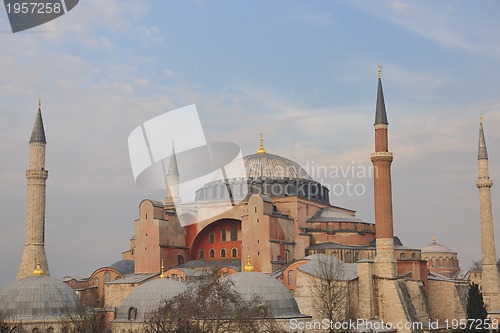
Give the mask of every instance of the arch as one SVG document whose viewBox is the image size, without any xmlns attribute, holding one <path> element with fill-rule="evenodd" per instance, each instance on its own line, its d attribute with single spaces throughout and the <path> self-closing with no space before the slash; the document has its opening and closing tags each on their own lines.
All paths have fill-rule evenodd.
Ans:
<svg viewBox="0 0 500 333">
<path fill-rule="evenodd" d="M 104 274 L 104 281 L 106 282 L 110 282 L 111 278 L 110 276 L 110 272 L 108 271 L 107 270 Z"/>
<path fill-rule="evenodd" d="M 220 251 L 220 257 L 222 258 L 226 258 L 226 249 L 224 248 L 223 247 Z"/>
<path fill-rule="evenodd" d="M 222 248 L 226 248 L 226 258 L 230 256 L 231 254 L 228 249 L 237 248 L 237 256 L 241 255 L 241 239 L 238 239 L 241 228 L 241 221 L 233 218 L 223 218 L 210 223 L 200 230 L 196 232 L 191 243 L 189 256 L 190 260 L 194 260 L 198 258 L 201 250 L 205 251 L 204 252 L 205 261 L 213 257 L 209 257 L 210 249 L 214 249 L 217 253 L 213 258 L 218 258 Z M 239 260 L 239 257 L 234 258 Z"/>
<path fill-rule="evenodd" d="M 36 327 L 32 329 L 32 333 L 40 333 L 40 329 L 37 327 Z"/>
<path fill-rule="evenodd" d="M 49 327 L 47 330 L 47 333 L 54 333 L 55 331 L 53 327 Z"/>
<path fill-rule="evenodd" d="M 238 252 L 237 248 L 232 248 L 231 253 L 232 258 L 237 258 L 238 254 Z"/>
<path fill-rule="evenodd" d="M 286 249 L 285 250 L 285 262 L 288 262 L 290 258 L 290 250 Z"/>
<path fill-rule="evenodd" d="M 100 283 L 100 281 L 99 277 L 95 277 L 93 281 L 93 286 L 98 287 Z"/>
<path fill-rule="evenodd" d="M 411 254 L 411 258 L 414 259 L 416 259 L 416 253 L 415 252 Z"/>
<path fill-rule="evenodd" d="M 204 250 L 200 250 L 199 253 L 199 259 L 204 259 L 205 257 L 205 255 Z"/>
<path fill-rule="evenodd" d="M 288 279 L 287 284 L 289 285 L 291 285 L 295 284 L 295 271 L 293 270 L 289 270 L 287 276 L 287 281 Z"/>
<path fill-rule="evenodd" d="M 135 307 L 131 307 L 130 309 L 129 307 L 128 316 L 128 320 L 131 321 L 135 321 L 137 317 L 137 309 Z"/>
<path fill-rule="evenodd" d="M 404 260 L 402 259 L 406 259 L 405 253 L 401 252 L 403 253 L 400 253 L 400 257 L 399 255 L 400 259 Z"/>
<path fill-rule="evenodd" d="M 209 257 L 211 258 L 215 258 L 215 251 L 212 247 L 212 249 L 210 249 L 209 253 Z"/>
</svg>

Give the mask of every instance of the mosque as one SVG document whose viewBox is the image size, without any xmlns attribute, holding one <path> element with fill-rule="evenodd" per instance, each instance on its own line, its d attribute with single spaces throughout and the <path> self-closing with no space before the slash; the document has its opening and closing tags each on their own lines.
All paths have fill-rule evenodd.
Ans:
<svg viewBox="0 0 500 333">
<path fill-rule="evenodd" d="M 430 330 L 433 322 L 465 318 L 468 282 L 460 277 L 458 254 L 432 238 L 432 243 L 420 249 L 405 246 L 393 232 L 391 178 L 392 154 L 389 150 L 387 114 L 379 69 L 375 121 L 375 150 L 370 156 L 374 169 L 375 224 L 357 218 L 355 210 L 330 204 L 328 188 L 316 181 L 297 163 L 284 157 L 267 152 L 261 135 L 257 153 L 243 157 L 245 177 L 230 177 L 239 166 L 230 164 L 224 173 L 197 190 L 194 202 L 181 202 L 178 187 L 181 178 L 173 146 L 166 177 L 168 182 L 167 196 L 164 202 L 146 199 L 141 202 L 129 248 L 123 252 L 121 261 L 99 268 L 84 278 L 66 276 L 63 282 L 50 277 L 44 246 L 45 218 L 45 182 L 49 174 L 45 169 L 45 136 L 40 105 L 30 141 L 30 160 L 27 172 L 28 186 L 25 246 L 16 281 L 0 292 L 0 315 L 12 323 L 21 322 L 33 332 L 65 331 L 68 319 L 83 308 L 98 308 L 107 313 L 111 330 L 118 332 L 139 330 L 147 315 L 156 309 L 161 300 L 172 298 L 184 292 L 190 283 L 196 283 L 206 270 L 217 270 L 232 280 L 237 291 L 244 297 L 259 295 L 271 309 L 272 317 L 282 321 L 284 325 L 292 319 L 307 322 L 321 319 L 310 293 L 310 285 L 323 278 L 317 269 L 326 258 L 342 270 L 336 277 L 350 290 L 345 306 L 352 318 L 395 323 L 423 323 L 420 327 L 393 327 L 388 331 L 417 332 Z M 482 289 L 490 316 L 496 318 L 500 313 L 500 284 L 497 271 L 491 211 L 490 181 L 483 126 L 481 121 L 478 159 L 479 176 L 476 184 L 480 193 L 483 264 Z M 226 198 L 240 198 L 239 203 L 223 207 Z M 183 225 L 180 220 L 192 220 L 197 222 Z M 39 308 L 31 304 L 46 304 Z"/>
</svg>

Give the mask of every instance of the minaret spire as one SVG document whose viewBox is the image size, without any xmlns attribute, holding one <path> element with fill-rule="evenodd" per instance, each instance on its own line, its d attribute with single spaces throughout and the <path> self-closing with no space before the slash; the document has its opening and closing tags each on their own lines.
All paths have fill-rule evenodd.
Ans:
<svg viewBox="0 0 500 333">
<path fill-rule="evenodd" d="M 176 202 L 180 202 L 179 193 L 179 179 L 180 177 L 177 160 L 174 144 L 172 141 L 172 148 L 169 160 L 168 168 L 166 173 L 167 187 L 167 196 L 165 202 L 168 207 L 173 208 Z"/>
<path fill-rule="evenodd" d="M 479 136 L 478 155 L 478 160 L 483 159 L 488 159 L 488 156 L 486 146 L 482 121 L 482 115 L 480 115 L 480 129 Z"/>
<path fill-rule="evenodd" d="M 45 225 L 45 212 L 46 180 L 48 177 L 48 173 L 45 169 L 45 152 L 46 140 L 42 117 L 40 100 L 38 103 L 38 110 L 29 143 L 30 147 L 29 160 L 29 167 L 26 172 L 27 182 L 26 230 L 25 244 L 20 264 L 16 278 L 19 279 L 32 275 L 36 266 L 41 275 L 49 275 L 48 265 L 44 247 Z"/>
<path fill-rule="evenodd" d="M 381 66 L 379 66 L 378 69 L 378 80 L 377 101 L 376 108 L 375 125 L 379 124 L 383 124 L 388 125 L 384 98 L 381 79 Z"/>
<path fill-rule="evenodd" d="M 482 117 L 480 117 L 479 143 L 478 152 L 478 178 L 475 185 L 479 188 L 480 204 L 480 217 L 481 229 L 482 251 L 482 271 L 481 286 L 484 299 L 488 312 L 495 310 L 500 310 L 500 291 L 499 278 L 496 263 L 496 257 L 492 211 L 491 194 L 490 189 L 494 182 L 489 178 L 488 163 L 488 158 L 487 154 L 482 121 Z"/>
<path fill-rule="evenodd" d="M 396 260 L 394 254 L 393 215 L 392 206 L 391 164 L 393 159 L 392 153 L 388 151 L 388 125 L 381 79 L 380 74 L 381 70 L 379 66 L 378 73 L 378 86 L 376 110 L 375 123 L 375 152 L 371 154 L 371 158 L 374 168 L 374 189 L 375 211 L 376 237 L 376 243 L 375 274 L 380 277 L 391 278 L 396 277 Z"/>
</svg>

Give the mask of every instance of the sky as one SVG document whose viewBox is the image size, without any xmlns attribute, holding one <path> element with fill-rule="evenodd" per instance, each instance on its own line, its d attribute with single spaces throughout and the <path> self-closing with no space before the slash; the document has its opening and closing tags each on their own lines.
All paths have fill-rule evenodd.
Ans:
<svg viewBox="0 0 500 333">
<path fill-rule="evenodd" d="M 404 245 L 419 248 L 430 243 L 434 234 L 438 242 L 458 252 L 462 269 L 481 259 L 478 191 L 476 187 L 479 114 L 483 114 L 486 141 L 490 159 L 490 176 L 499 182 L 491 187 L 496 240 L 500 240 L 500 34 L 500 2 L 371 0 L 332 1 L 278 0 L 271 1 L 159 0 L 82 0 L 72 11 L 39 27 L 13 34 L 4 8 L 0 10 L 0 197 L 0 288 L 14 281 L 24 244 L 28 143 L 40 97 L 47 139 L 47 171 L 46 248 L 51 276 L 88 276 L 97 268 L 115 263 L 129 246 L 140 201 L 147 198 L 163 201 L 165 193 L 146 190 L 135 185 L 126 142 L 132 130 L 147 120 L 180 107 L 196 104 L 207 140 L 238 143 L 244 155 L 256 153 L 262 131 L 267 152 L 290 158 L 306 168 L 314 178 L 330 187 L 330 203 L 357 211 L 357 217 L 373 223 L 373 182 L 369 170 L 374 138 L 373 124 L 375 111 L 378 66 L 382 64 L 382 79 L 389 124 L 390 149 L 394 155 L 392 170 L 394 228 Z"/>
</svg>

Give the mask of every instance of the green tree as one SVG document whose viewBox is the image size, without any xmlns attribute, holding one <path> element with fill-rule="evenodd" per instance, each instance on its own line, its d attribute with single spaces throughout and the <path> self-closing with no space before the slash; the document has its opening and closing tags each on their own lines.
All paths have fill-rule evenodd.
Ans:
<svg viewBox="0 0 500 333">
<path fill-rule="evenodd" d="M 480 324 L 485 323 L 488 315 L 484 302 L 482 294 L 477 284 L 473 283 L 470 287 L 468 295 L 467 310 L 466 308 L 467 313 L 467 317 L 469 320 L 474 319 L 476 323 Z M 468 332 L 485 332 L 489 330 L 472 327 L 465 330 Z M 483 326 L 479 325 L 477 326 Z"/>
</svg>

